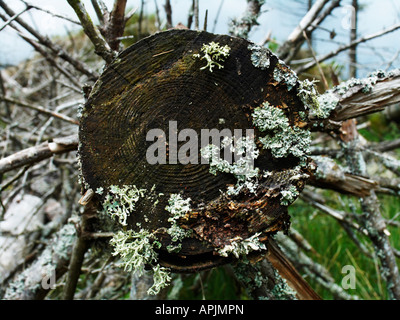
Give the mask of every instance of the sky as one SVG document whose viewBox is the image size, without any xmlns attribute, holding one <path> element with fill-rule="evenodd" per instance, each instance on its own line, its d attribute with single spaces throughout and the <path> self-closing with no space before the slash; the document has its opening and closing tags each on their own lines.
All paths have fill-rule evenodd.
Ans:
<svg viewBox="0 0 400 320">
<path fill-rule="evenodd" d="M 250 35 L 250 41 L 261 42 L 269 32 L 279 41 L 284 41 L 306 12 L 305 1 L 285 0 L 267 0 L 263 7 L 263 11 L 258 20 L 260 25 L 255 28 Z M 400 67 L 400 60 L 399 56 L 400 48 L 400 30 L 360 46 L 359 51 L 359 57 L 361 66 L 360 73 L 368 73 L 379 68 L 385 69 L 388 61 L 393 61 L 392 67 Z M 359 16 L 359 34 L 365 35 L 374 33 L 392 25 L 400 22 L 400 0 L 359 0 L 364 8 Z M 228 33 L 228 23 L 232 18 L 240 17 L 246 7 L 246 0 L 200 0 L 200 20 L 202 25 L 206 9 L 208 10 L 208 31 L 224 34 Z M 323 30 L 319 30 L 314 34 L 315 40 L 313 44 L 319 55 L 331 51 L 340 43 L 347 43 L 349 31 L 347 27 L 351 10 L 347 5 L 351 0 L 342 0 L 343 7 L 335 10 L 333 17 L 329 17 L 322 25 L 329 30 L 334 29 L 337 35 L 331 42 L 329 38 L 329 33 Z M 10 27 L 6 27 L 0 33 L 0 65 L 14 64 L 29 57 L 33 52 L 30 46 L 20 39 Z M 77 26 L 62 19 L 56 18 L 46 13 L 33 9 L 22 14 L 21 17 L 41 32 L 50 36 L 62 34 L 66 34 L 67 30 L 76 30 Z M 70 7 L 66 0 L 28 0 L 27 2 L 45 9 L 77 20 L 74 12 Z M 181 22 L 185 24 L 192 0 L 171 0 L 173 23 Z M 166 18 L 163 9 L 164 0 L 145 0 L 145 12 L 152 14 L 155 10 L 154 2 L 157 2 L 162 20 Z M 19 0 L 6 0 L 7 4 L 16 12 L 20 12 L 26 6 Z M 140 8 L 141 0 L 128 0 L 127 4 L 128 8 Z M 82 0 L 90 15 L 95 18 L 90 0 Z M 347 54 L 342 54 L 336 59 L 339 63 L 346 64 Z M 214 28 L 214 21 L 222 1 L 222 5 L 218 21 Z M 111 9 L 113 0 L 104 0 L 107 6 Z M 0 21 L 0 30 L 4 22 Z"/>
</svg>

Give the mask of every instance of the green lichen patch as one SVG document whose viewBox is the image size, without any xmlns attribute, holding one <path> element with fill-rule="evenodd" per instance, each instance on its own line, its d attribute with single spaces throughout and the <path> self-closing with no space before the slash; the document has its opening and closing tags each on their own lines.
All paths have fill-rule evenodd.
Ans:
<svg viewBox="0 0 400 320">
<path fill-rule="evenodd" d="M 254 44 L 249 44 L 248 48 L 251 52 L 251 61 L 254 67 L 259 68 L 262 70 L 267 70 L 270 66 L 270 55 L 269 50 L 258 45 Z"/>
<path fill-rule="evenodd" d="M 105 197 L 103 204 L 103 210 L 107 213 L 114 219 L 118 218 L 119 223 L 123 226 L 127 226 L 127 219 L 130 214 L 134 211 L 137 203 L 141 197 L 144 197 L 147 190 L 145 189 L 139 189 L 134 185 L 125 185 L 121 187 L 115 185 L 111 185 L 108 193 Z M 97 189 L 96 192 L 99 193 L 99 192 L 103 193 L 103 189 Z"/>
<path fill-rule="evenodd" d="M 237 195 L 241 190 L 246 189 L 251 193 L 255 193 L 258 186 L 256 179 L 259 173 L 259 168 L 254 167 L 254 160 L 259 156 L 259 151 L 253 139 L 246 136 L 247 137 L 242 137 L 234 142 L 234 139 L 226 137 L 222 142 L 222 147 L 232 153 L 240 156 L 231 163 L 227 160 L 220 157 L 220 148 L 211 144 L 200 149 L 202 157 L 208 160 L 210 165 L 210 173 L 215 175 L 219 172 L 229 173 L 234 175 L 237 180 L 236 185 L 228 187 L 227 193 L 230 195 Z"/>
<path fill-rule="evenodd" d="M 299 192 L 298 192 L 296 187 L 292 185 L 291 185 L 286 189 L 281 191 L 281 194 L 282 196 L 280 201 L 281 205 L 288 206 L 294 202 L 297 198 L 299 196 Z"/>
<path fill-rule="evenodd" d="M 300 128 L 296 126 L 291 127 L 288 119 L 282 110 L 276 107 L 272 106 L 266 101 L 262 106 L 255 109 L 252 114 L 253 122 L 254 124 L 260 131 L 267 132 L 267 135 L 259 139 L 265 149 L 269 149 L 275 158 L 282 158 L 291 155 L 297 157 L 301 160 L 305 160 L 310 151 L 311 136 L 309 131 Z"/>
<path fill-rule="evenodd" d="M 322 111 L 321 111 L 318 99 L 319 94 L 315 86 L 315 80 L 311 81 L 307 79 L 303 80 L 305 81 L 300 81 L 299 86 L 297 91 L 299 97 L 303 103 L 305 107 L 313 113 L 318 117 L 322 117 Z"/>
<path fill-rule="evenodd" d="M 222 248 L 217 251 L 220 256 L 227 257 L 232 254 L 237 258 L 243 257 L 247 256 L 250 252 L 255 251 L 266 250 L 266 245 L 259 241 L 259 237 L 261 233 L 257 233 L 252 236 L 246 239 L 242 239 L 241 237 L 237 237 L 231 240 L 229 245 L 226 245 Z"/>
<path fill-rule="evenodd" d="M 273 74 L 274 80 L 278 82 L 279 83 L 284 82 L 286 85 L 289 91 L 293 88 L 295 87 L 299 80 L 297 76 L 294 71 L 289 68 L 282 60 L 278 60 L 280 61 L 276 64 Z"/>
<path fill-rule="evenodd" d="M 203 57 L 199 54 L 193 54 L 193 57 L 198 58 L 202 60 L 205 59 L 207 63 L 204 67 L 200 68 L 201 71 L 208 68 L 210 72 L 213 72 L 213 69 L 216 65 L 219 69 L 224 68 L 222 64 L 229 55 L 231 49 L 228 45 L 222 46 L 218 43 L 212 41 L 208 44 L 203 44 L 201 51 L 203 53 Z"/>
<path fill-rule="evenodd" d="M 388 76 L 383 70 L 377 70 L 369 75 L 367 78 L 360 79 L 352 78 L 345 82 L 343 82 L 339 85 L 335 87 L 332 91 L 340 95 L 344 95 L 351 89 L 355 87 L 361 87 L 361 91 L 366 94 L 370 93 L 372 90 L 374 85 L 377 83 L 378 79 L 380 79 L 384 78 Z"/>
<path fill-rule="evenodd" d="M 152 287 L 148 290 L 148 294 L 157 294 L 162 288 L 166 287 L 171 279 L 168 268 L 161 267 L 157 263 L 158 255 L 155 250 L 160 248 L 161 244 L 156 239 L 154 235 L 145 229 L 142 229 L 138 232 L 131 230 L 117 232 L 110 241 L 110 243 L 114 248 L 113 255 L 120 257 L 122 261 L 121 265 L 124 267 L 125 271 L 137 273 L 139 276 L 143 275 L 146 265 L 152 265 L 153 279 L 154 282 Z"/>
<path fill-rule="evenodd" d="M 190 212 L 190 198 L 183 199 L 181 195 L 177 194 L 171 194 L 168 202 L 168 206 L 165 207 L 166 211 L 170 212 L 170 216 L 167 221 L 171 223 L 171 227 L 167 229 L 167 233 L 171 236 L 171 241 L 174 243 L 179 242 L 176 244 L 172 244 L 167 246 L 167 250 L 170 252 L 179 252 L 181 248 L 181 241 L 186 238 L 190 237 L 192 234 L 192 230 L 188 230 L 184 229 L 178 225 L 178 220 L 185 217 L 186 213 Z"/>
<path fill-rule="evenodd" d="M 328 91 L 323 94 L 317 97 L 319 107 L 318 111 L 319 110 L 318 114 L 315 115 L 318 117 L 324 119 L 328 118 L 332 111 L 338 106 L 339 102 L 339 98 L 334 94 L 330 91 Z"/>
<path fill-rule="evenodd" d="M 274 269 L 274 273 L 275 285 L 271 291 L 272 294 L 275 300 L 297 300 L 296 294 L 297 294 L 295 290 L 294 290 L 290 287 L 285 279 L 281 277 L 276 269 Z"/>
</svg>

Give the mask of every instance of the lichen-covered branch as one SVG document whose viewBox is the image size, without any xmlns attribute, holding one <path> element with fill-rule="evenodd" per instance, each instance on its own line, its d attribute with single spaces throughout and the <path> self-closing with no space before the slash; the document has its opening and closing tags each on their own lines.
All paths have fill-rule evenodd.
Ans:
<svg viewBox="0 0 400 320">
<path fill-rule="evenodd" d="M 258 25 L 257 20 L 259 16 L 261 11 L 261 7 L 265 4 L 266 0 L 247 0 L 247 6 L 245 11 L 242 16 L 238 19 L 232 19 L 229 28 L 229 32 L 231 35 L 247 39 L 250 31 L 253 27 Z"/>
<path fill-rule="evenodd" d="M 380 70 L 371 73 L 369 77 L 360 79 L 351 79 L 327 91 L 321 95 L 317 95 L 320 113 L 312 117 L 309 125 L 313 130 L 320 131 L 340 131 L 343 121 L 383 110 L 386 107 L 400 102 L 400 70 L 396 69 L 389 72 L 385 72 Z"/>
<path fill-rule="evenodd" d="M 76 234 L 75 227 L 71 224 L 65 224 L 59 232 L 57 232 L 44 250 L 36 260 L 13 280 L 9 284 L 6 290 L 3 298 L 7 300 L 33 300 L 44 299 L 51 287 L 46 279 L 50 279 L 53 276 L 55 280 L 61 277 L 65 272 L 67 268 Z"/>
<path fill-rule="evenodd" d="M 314 156 L 313 159 L 317 166 L 316 172 L 310 177 L 309 184 L 322 188 L 334 190 L 345 194 L 349 194 L 359 196 L 365 196 L 369 195 L 371 190 L 377 189 L 377 183 L 374 181 L 365 177 L 351 174 L 347 172 L 342 168 L 332 159 L 328 157 Z"/>
<path fill-rule="evenodd" d="M 301 250 L 290 238 L 280 233 L 278 233 L 275 239 L 285 254 L 287 256 L 297 269 L 303 272 L 312 279 L 316 281 L 325 288 L 329 290 L 336 299 L 347 300 L 358 300 L 358 296 L 349 295 L 342 287 L 335 283 L 333 278 L 325 267 L 315 262 L 303 252 Z"/>
<path fill-rule="evenodd" d="M 246 289 L 248 293 L 253 299 L 260 300 L 297 300 L 295 291 L 288 286 L 287 282 L 283 279 L 272 265 L 272 264 L 265 259 L 252 264 L 250 261 L 241 261 L 234 265 L 233 269 L 238 280 Z"/>
<path fill-rule="evenodd" d="M 372 242 L 377 256 L 380 262 L 380 270 L 382 277 L 387 282 L 387 288 L 390 298 L 400 300 L 400 276 L 398 267 L 394 253 L 390 244 L 389 235 L 386 225 L 381 213 L 379 201 L 374 191 L 371 191 L 369 196 L 360 198 L 361 205 L 363 210 L 363 214 L 362 218 L 363 226 L 367 231 L 368 235 Z M 353 126 L 349 125 L 346 130 L 352 133 L 342 140 L 348 165 L 353 174 L 366 175 L 366 170 L 365 161 L 362 152 L 356 149 L 360 143 L 360 139 L 354 121 Z"/>
</svg>

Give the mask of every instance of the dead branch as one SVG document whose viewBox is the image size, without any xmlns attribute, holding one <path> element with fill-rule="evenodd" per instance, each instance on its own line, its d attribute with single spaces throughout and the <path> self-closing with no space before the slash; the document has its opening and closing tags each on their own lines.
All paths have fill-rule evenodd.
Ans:
<svg viewBox="0 0 400 320">
<path fill-rule="evenodd" d="M 112 11 L 108 14 L 102 15 L 104 16 L 101 27 L 99 27 L 101 33 L 104 37 L 110 47 L 110 49 L 115 51 L 119 51 L 119 46 L 120 42 L 119 38 L 123 36 L 126 21 L 125 16 L 126 0 L 115 0 L 114 5 Z"/>
<path fill-rule="evenodd" d="M 280 58 L 288 62 L 292 59 L 305 39 L 304 38 L 303 32 L 307 31 L 308 36 L 315 28 L 315 26 L 319 25 L 340 3 L 340 1 L 333 1 L 326 11 L 320 15 L 321 12 L 329 0 L 317 0 L 311 8 L 296 27 L 291 33 L 288 38 L 278 49 L 277 53 Z"/>
<path fill-rule="evenodd" d="M 164 7 L 164 9 L 166 14 L 167 22 L 167 28 L 169 29 L 173 27 L 172 20 L 172 8 L 170 2 L 170 0 L 166 0 Z"/>
<path fill-rule="evenodd" d="M 92 79 L 97 79 L 99 75 L 83 64 L 81 61 L 74 58 L 58 45 L 54 43 L 47 37 L 43 36 L 23 20 L 19 16 L 14 20 L 17 22 L 25 29 L 37 39 L 39 43 L 51 50 L 54 55 L 59 57 L 68 62 L 77 70 L 86 75 Z M 16 14 L 7 6 L 3 0 L 0 0 L 0 6 L 10 17 Z"/>
<path fill-rule="evenodd" d="M 76 135 L 55 139 L 51 142 L 45 142 L 37 146 L 31 147 L 13 154 L 0 160 L 0 174 L 14 169 L 46 159 L 52 157 L 53 155 L 72 151 L 77 149 L 78 143 L 78 136 Z"/>
<path fill-rule="evenodd" d="M 244 13 L 243 13 L 241 18 L 237 19 L 232 19 L 230 23 L 229 33 L 234 36 L 241 37 L 247 39 L 250 31 L 254 26 L 258 25 L 257 20 L 260 14 L 261 8 L 265 1 L 263 0 L 247 0 L 247 6 Z"/>
<path fill-rule="evenodd" d="M 34 300 L 43 299 L 46 295 L 51 287 L 47 281 L 54 275 L 54 280 L 58 279 L 65 273 L 70 257 L 74 241 L 76 235 L 74 226 L 70 224 L 66 224 L 52 239 L 48 245 L 36 260 L 27 268 L 21 273 L 13 279 L 6 290 L 4 298 L 8 300 Z"/>
<path fill-rule="evenodd" d="M 41 106 L 36 106 L 4 96 L 0 96 L 0 100 L 16 105 L 22 107 L 37 111 L 38 112 L 67 122 L 77 125 L 80 123 L 76 120 L 60 113 L 47 109 Z"/>
<path fill-rule="evenodd" d="M 329 53 L 318 58 L 317 59 L 318 63 L 320 63 L 329 59 L 337 55 L 342 52 L 350 49 L 360 44 L 368 41 L 382 36 L 400 29 L 400 24 L 396 24 L 389 28 L 373 34 L 361 37 L 347 45 L 343 45 L 339 47 L 335 50 Z M 316 65 L 316 61 L 312 61 L 300 67 L 295 70 L 298 74 L 302 73 Z"/>
<path fill-rule="evenodd" d="M 345 194 L 349 194 L 361 197 L 369 195 L 371 190 L 377 189 L 377 183 L 374 181 L 365 177 L 355 175 L 345 172 L 341 167 L 337 165 L 335 161 L 327 157 L 314 157 L 313 160 L 317 166 L 317 172 L 311 176 L 309 183 L 314 186 L 321 188 L 334 190 Z"/>
<path fill-rule="evenodd" d="M 107 64 L 111 63 L 115 56 L 115 52 L 113 52 L 109 45 L 101 36 L 98 30 L 94 25 L 90 17 L 85 8 L 84 4 L 79 0 L 68 0 L 68 2 L 74 10 L 78 17 L 81 23 L 83 29 L 85 33 L 93 44 L 94 45 L 95 53 L 97 54 L 105 60 Z"/>
<path fill-rule="evenodd" d="M 391 299 L 400 299 L 400 276 L 399 271 L 394 253 L 390 244 L 389 235 L 385 222 L 382 216 L 379 201 L 374 191 L 371 191 L 369 196 L 360 198 L 362 208 L 364 212 L 363 219 L 361 219 L 364 229 L 368 230 L 368 235 L 374 246 L 375 251 L 380 262 L 380 270 L 382 277 L 387 283 L 387 289 Z M 359 136 L 356 127 L 354 119 L 352 125 L 347 127 L 346 131 L 351 132 L 351 134 L 347 135 L 343 141 L 343 145 L 346 156 L 348 166 L 353 174 L 362 175 L 366 175 L 366 170 L 365 161 L 362 152 L 357 150 L 361 145 Z"/>
</svg>

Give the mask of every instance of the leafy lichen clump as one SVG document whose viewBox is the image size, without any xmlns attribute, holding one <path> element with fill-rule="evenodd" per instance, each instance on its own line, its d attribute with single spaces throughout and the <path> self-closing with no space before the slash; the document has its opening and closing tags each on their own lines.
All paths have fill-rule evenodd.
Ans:
<svg viewBox="0 0 400 320">
<path fill-rule="evenodd" d="M 145 195 L 146 189 L 139 189 L 134 185 L 125 185 L 121 187 L 114 185 L 109 187 L 109 192 L 106 196 L 103 202 L 103 210 L 109 213 L 113 219 L 118 218 L 118 220 L 123 226 L 127 226 L 127 218 L 135 209 L 136 204 L 139 199 Z M 101 190 L 97 189 L 96 193 L 103 192 L 102 188 Z"/>
<path fill-rule="evenodd" d="M 315 115 L 320 118 L 324 119 L 328 118 L 332 111 L 336 108 L 339 103 L 339 99 L 336 95 L 329 91 L 328 91 L 323 94 L 319 96 L 317 98 L 319 106 L 319 113 Z"/>
<path fill-rule="evenodd" d="M 269 50 L 260 46 L 255 44 L 252 44 L 248 46 L 248 48 L 251 52 L 251 61 L 253 65 L 257 68 L 264 70 L 268 69 L 270 65 Z"/>
<path fill-rule="evenodd" d="M 321 117 L 322 112 L 320 109 L 320 107 L 318 99 L 319 94 L 315 86 L 315 80 L 311 81 L 307 79 L 304 80 L 299 83 L 298 92 L 298 94 L 297 94 L 303 103 L 305 107 L 315 114 L 317 117 Z"/>
<path fill-rule="evenodd" d="M 178 220 L 184 217 L 186 213 L 190 211 L 190 206 L 189 202 L 192 200 L 190 198 L 184 199 L 178 194 L 171 194 L 169 199 L 168 204 L 165 209 L 172 214 L 168 220 L 173 225 L 166 231 L 171 237 L 171 242 L 179 242 L 188 237 L 192 236 L 192 230 L 188 230 L 184 229 L 178 225 Z M 176 245 L 169 245 L 166 249 L 170 252 L 178 252 L 181 248 L 181 242 Z"/>
<path fill-rule="evenodd" d="M 345 82 L 343 82 L 339 85 L 332 89 L 334 90 L 332 91 L 340 95 L 343 95 L 352 88 L 355 87 L 361 86 L 361 91 L 366 94 L 371 92 L 373 88 L 373 86 L 377 83 L 378 79 L 380 79 L 384 78 L 388 76 L 385 72 L 381 70 L 377 70 L 369 75 L 367 78 L 361 79 L 352 78 Z"/>
<path fill-rule="evenodd" d="M 171 279 L 169 269 L 156 264 L 158 256 L 155 250 L 161 247 L 161 245 L 155 238 L 155 236 L 145 229 L 141 229 L 138 233 L 132 230 L 120 231 L 114 235 L 110 242 L 114 247 L 113 255 L 118 255 L 122 260 L 122 264 L 127 272 L 135 272 L 139 276 L 143 275 L 146 265 L 152 265 L 153 277 L 154 282 L 152 286 L 148 291 L 148 294 L 157 294 L 162 288 L 166 287 Z"/>
<path fill-rule="evenodd" d="M 219 255 L 227 258 L 229 254 L 233 254 L 237 258 L 242 257 L 240 256 L 245 256 L 251 252 L 254 251 L 266 250 L 266 245 L 259 241 L 259 237 L 261 233 L 257 233 L 252 236 L 244 240 L 239 236 L 231 240 L 230 244 L 225 246 L 221 249 L 217 250 Z"/>
<path fill-rule="evenodd" d="M 309 131 L 300 128 L 296 126 L 291 127 L 287 118 L 282 110 L 276 107 L 271 106 L 267 101 L 262 106 L 255 109 L 252 114 L 254 124 L 262 131 L 267 131 L 267 135 L 260 138 L 260 142 L 263 144 L 264 148 L 269 149 L 275 158 L 280 158 L 285 157 L 291 154 L 294 156 L 304 160 L 310 151 L 311 136 Z"/>
<path fill-rule="evenodd" d="M 202 70 L 209 68 L 209 72 L 213 72 L 213 69 L 216 65 L 219 69 L 223 68 L 223 65 L 218 62 L 224 62 L 225 60 L 229 55 L 229 53 L 231 49 L 228 45 L 222 46 L 219 45 L 219 43 L 211 42 L 208 44 L 203 44 L 201 51 L 205 54 L 202 56 L 199 54 L 194 54 L 193 57 L 202 59 L 206 59 L 207 64 L 203 67 L 199 69 Z"/>
<path fill-rule="evenodd" d="M 274 80 L 278 82 L 279 83 L 283 81 L 286 85 L 289 91 L 294 87 L 295 87 L 298 81 L 298 78 L 294 71 L 292 71 L 288 66 L 287 68 L 286 64 L 281 60 L 280 59 L 276 66 L 273 73 Z"/>
<path fill-rule="evenodd" d="M 259 151 L 253 139 L 246 136 L 236 140 L 235 144 L 233 138 L 225 137 L 222 143 L 223 148 L 227 149 L 232 153 L 238 154 L 238 159 L 236 159 L 231 164 L 228 160 L 220 158 L 220 149 L 216 146 L 211 144 L 205 147 L 200 150 L 202 157 L 208 160 L 210 165 L 210 173 L 215 175 L 219 172 L 232 173 L 237 180 L 237 185 L 228 187 L 227 193 L 230 195 L 237 195 L 243 188 L 247 188 L 251 193 L 255 193 L 258 185 L 256 180 L 259 173 L 259 168 L 254 168 L 254 160 L 259 156 Z"/>
<path fill-rule="evenodd" d="M 282 197 L 280 203 L 282 204 L 280 205 L 288 206 L 294 202 L 297 198 L 299 196 L 299 192 L 297 190 L 295 186 L 291 185 L 286 190 L 282 190 L 281 193 Z"/>
<path fill-rule="evenodd" d="M 296 291 L 290 287 L 285 279 L 281 277 L 276 269 L 274 269 L 274 277 L 276 282 L 275 285 L 271 291 L 271 293 L 273 296 L 275 300 L 297 300 L 296 295 Z"/>
</svg>

